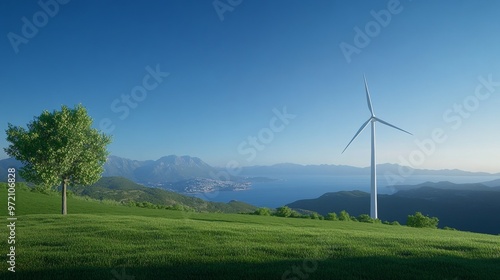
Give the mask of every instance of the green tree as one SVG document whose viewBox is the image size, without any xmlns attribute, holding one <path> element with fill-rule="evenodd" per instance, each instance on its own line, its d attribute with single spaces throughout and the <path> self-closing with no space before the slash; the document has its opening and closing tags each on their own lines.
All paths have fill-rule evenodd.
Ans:
<svg viewBox="0 0 500 280">
<path fill-rule="evenodd" d="M 289 217 L 293 214 L 293 210 L 287 206 L 283 206 L 276 209 L 276 216 L 283 217 Z"/>
<path fill-rule="evenodd" d="M 322 220 L 324 219 L 324 217 L 315 212 L 311 213 L 309 216 L 311 219 Z"/>
<path fill-rule="evenodd" d="M 295 218 L 301 218 L 305 216 L 305 218 L 309 218 L 309 215 L 303 215 L 298 212 L 294 210 L 291 210 L 291 212 L 290 217 Z"/>
<path fill-rule="evenodd" d="M 270 209 L 265 207 L 261 207 L 261 208 L 256 209 L 254 212 L 255 215 L 270 216 L 271 216 L 271 211 Z"/>
<path fill-rule="evenodd" d="M 349 214 L 349 213 L 344 210 L 342 210 L 339 214 L 338 218 L 339 218 L 340 221 L 350 221 L 352 220 Z"/>
<path fill-rule="evenodd" d="M 93 121 L 88 115 L 86 109 L 81 105 L 77 105 L 73 110 L 63 105 L 61 111 L 44 111 L 24 128 L 8 124 L 7 135 L 7 141 L 11 143 L 8 148 L 3 149 L 8 155 L 21 161 L 24 165 L 20 170 L 20 175 L 29 182 L 53 187 L 58 185 L 62 186 L 62 215 L 67 214 L 66 193 L 68 185 L 91 185 L 99 179 L 103 171 L 103 165 L 108 154 L 106 146 L 111 143 L 111 137 L 106 135 L 91 127 Z"/>
<path fill-rule="evenodd" d="M 336 213 L 334 212 L 332 213 L 328 213 L 325 219 L 325 220 L 338 221 L 338 217 Z"/>
<path fill-rule="evenodd" d="M 410 227 L 427 228 L 437 228 L 439 220 L 437 217 L 434 217 L 424 216 L 421 212 L 417 212 L 413 215 L 408 215 L 407 221 L 406 225 Z"/>
<path fill-rule="evenodd" d="M 367 214 L 362 214 L 358 216 L 357 219 L 360 222 L 370 223 L 374 223 L 375 222 L 374 219 L 373 219 Z"/>
</svg>

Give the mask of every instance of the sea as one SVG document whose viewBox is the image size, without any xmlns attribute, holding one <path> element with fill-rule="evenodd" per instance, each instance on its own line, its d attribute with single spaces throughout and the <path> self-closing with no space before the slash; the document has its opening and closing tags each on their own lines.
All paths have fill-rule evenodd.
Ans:
<svg viewBox="0 0 500 280">
<path fill-rule="evenodd" d="M 215 202 L 228 202 L 232 200 L 245 202 L 260 207 L 276 208 L 302 199 L 310 199 L 317 198 L 322 195 L 329 192 L 347 191 L 358 190 L 366 192 L 370 192 L 370 175 L 346 176 L 310 175 L 279 175 L 275 176 L 265 176 L 276 180 L 264 182 L 252 183 L 251 187 L 247 190 L 237 191 L 217 191 L 208 193 L 190 194 L 188 195 Z M 458 184 L 463 183 L 480 183 L 499 179 L 499 176 L 440 176 L 417 175 L 404 178 L 398 185 L 414 185 L 426 182 L 434 182 L 447 181 Z M 395 184 L 381 175 L 377 179 L 378 194 L 391 194 L 395 192 L 390 186 Z"/>
</svg>

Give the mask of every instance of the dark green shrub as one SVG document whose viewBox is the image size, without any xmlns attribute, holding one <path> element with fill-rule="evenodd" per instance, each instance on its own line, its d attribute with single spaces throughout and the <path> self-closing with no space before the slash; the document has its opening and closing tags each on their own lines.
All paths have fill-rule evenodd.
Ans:
<svg viewBox="0 0 500 280">
<path fill-rule="evenodd" d="M 261 208 L 259 208 L 255 210 L 253 214 L 258 215 L 267 216 L 271 216 L 271 209 L 263 207 Z"/>
<path fill-rule="evenodd" d="M 326 217 L 325 216 L 325 220 L 338 221 L 339 219 L 336 213 L 334 212 L 332 213 L 328 213 Z"/>
<path fill-rule="evenodd" d="M 437 228 L 439 220 L 437 217 L 434 217 L 424 216 L 421 212 L 417 212 L 413 215 L 408 215 L 407 223 L 406 223 L 408 227 L 427 228 Z"/>
<path fill-rule="evenodd" d="M 446 230 L 457 231 L 457 229 L 450 227 L 446 226 L 442 228 L 444 229 L 442 230 Z"/>
<path fill-rule="evenodd" d="M 324 219 L 323 216 L 322 216 L 315 212 L 311 213 L 309 216 L 311 219 L 322 220 Z"/>
<path fill-rule="evenodd" d="M 350 213 L 348 213 L 344 210 L 343 210 L 339 213 L 338 218 L 341 221 L 350 221 L 352 220 L 349 214 Z"/>
<path fill-rule="evenodd" d="M 296 211 L 292 210 L 291 211 L 290 217 L 295 218 L 303 218 L 301 217 L 305 216 L 305 218 L 309 218 L 309 216 L 307 215 L 302 215 Z"/>
<path fill-rule="evenodd" d="M 357 219 L 360 222 L 370 223 L 374 223 L 374 219 L 373 219 L 367 214 L 362 214 L 358 216 Z"/>
<path fill-rule="evenodd" d="M 283 206 L 278 208 L 277 207 L 275 215 L 281 217 L 290 217 L 292 214 L 293 210 L 290 208 L 286 206 Z"/>
</svg>

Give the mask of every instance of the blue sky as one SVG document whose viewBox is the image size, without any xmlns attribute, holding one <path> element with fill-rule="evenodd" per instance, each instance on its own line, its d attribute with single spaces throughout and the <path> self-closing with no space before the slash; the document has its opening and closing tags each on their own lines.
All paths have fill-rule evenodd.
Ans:
<svg viewBox="0 0 500 280">
<path fill-rule="evenodd" d="M 500 110 L 500 36 L 499 1 L 493 1 L 322 1 L 193 0 L 171 1 L 40 1 L 8 1 L 0 1 L 0 86 L 1 93 L 0 128 L 3 132 L 9 123 L 24 126 L 43 111 L 83 103 L 94 120 L 94 126 L 113 134 L 113 143 L 109 147 L 111 154 L 134 159 L 154 159 L 171 154 L 196 156 L 213 165 L 263 165 L 285 162 L 305 164 L 333 164 L 370 166 L 370 134 L 367 128 L 345 153 L 341 152 L 361 125 L 370 116 L 364 95 L 363 72 L 367 77 L 376 116 L 415 134 L 411 136 L 377 124 L 377 158 L 379 163 L 407 163 L 417 168 L 439 169 L 443 168 L 495 172 L 500 172 Z M 7 147 L 6 137 L 0 137 L 0 147 Z M 1 150 L 0 158 L 8 157 Z M 346 45 L 352 53 L 346 55 Z"/>
</svg>

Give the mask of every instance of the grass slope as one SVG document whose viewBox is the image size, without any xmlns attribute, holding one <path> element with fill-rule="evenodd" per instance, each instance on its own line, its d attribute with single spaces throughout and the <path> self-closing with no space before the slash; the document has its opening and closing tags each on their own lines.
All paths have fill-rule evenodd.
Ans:
<svg viewBox="0 0 500 280">
<path fill-rule="evenodd" d="M 110 205 L 68 198 L 68 216 L 58 215 L 61 198 L 19 190 L 16 195 L 17 227 L 17 254 L 15 275 L 7 270 L 7 265 L 4 260 L 0 265 L 0 279 L 238 279 L 494 279 L 500 275 L 500 237 L 480 234 L 349 222 L 339 222 L 230 214 L 182 212 Z M 0 201 L 2 218 L 6 223 L 6 198 Z M 6 238 L 2 238 L 1 247 L 4 252 L 8 249 Z M 0 197 L 6 197 L 6 190 L 0 187 Z M 1 236 L 7 236 L 6 227 L 2 226 Z"/>
<path fill-rule="evenodd" d="M 205 201 L 199 198 L 192 197 L 169 191 L 155 188 L 145 187 L 122 177 L 102 177 L 100 180 L 91 186 L 81 187 L 71 187 L 71 190 L 76 194 L 102 200 L 107 199 L 123 202 L 131 201 L 140 202 L 149 202 L 155 204 L 171 206 L 178 205 L 187 206 L 202 212 L 218 212 L 231 213 L 252 212 L 258 207 L 242 202 L 236 201 L 232 201 L 228 203 L 214 202 Z"/>
</svg>

